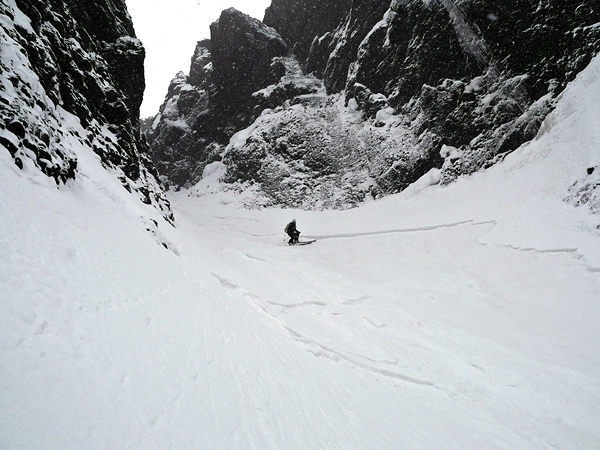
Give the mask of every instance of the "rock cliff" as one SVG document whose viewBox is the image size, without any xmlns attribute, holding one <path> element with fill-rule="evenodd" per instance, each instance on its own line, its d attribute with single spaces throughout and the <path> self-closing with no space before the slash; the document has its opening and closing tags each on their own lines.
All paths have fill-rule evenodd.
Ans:
<svg viewBox="0 0 600 450">
<path fill-rule="evenodd" d="M 223 180 L 239 189 L 253 186 L 265 195 L 261 204 L 313 207 L 350 207 L 368 197 L 401 191 L 426 173 L 432 182 L 449 183 L 457 177 L 488 167 L 536 136 L 537 131 L 563 89 L 600 49 L 600 12 L 592 0 L 536 2 L 535 7 L 529 1 L 453 0 L 363 0 L 322 2 L 274 0 L 265 15 L 265 22 L 279 32 L 296 57 L 271 59 L 269 72 L 261 71 L 261 77 L 222 74 L 213 78 L 204 104 L 216 105 L 217 93 L 226 91 L 230 104 L 247 105 L 227 112 L 230 119 L 217 126 L 207 117 L 218 117 L 223 108 L 205 108 L 206 118 L 192 126 L 177 139 L 189 148 L 202 148 L 185 166 L 197 161 L 191 183 L 196 182 L 204 165 L 221 159 L 226 168 Z M 218 56 L 221 61 L 230 53 L 243 61 L 244 45 L 241 52 L 230 47 Z M 227 139 L 257 118 L 256 122 L 233 139 L 226 148 Z M 214 84 L 227 76 L 234 77 L 219 87 Z M 260 59 L 263 69 L 273 55 Z M 171 152 L 177 154 L 180 143 L 173 144 Z M 170 120 L 176 122 L 186 115 L 174 115 Z M 225 42 L 236 42 L 232 32 Z M 189 92 L 190 81 L 179 92 Z"/>
<path fill-rule="evenodd" d="M 395 1 L 391 2 L 382 19 L 365 36 L 362 24 L 353 24 L 349 19 L 338 31 L 334 43 L 338 49 L 354 35 L 364 36 L 356 53 L 344 58 L 337 49 L 331 53 L 324 73 L 326 86 L 332 91 L 344 86 L 346 97 L 356 99 L 363 110 L 372 117 L 376 111 L 369 99 L 371 93 L 382 94 L 395 112 L 410 120 L 412 131 L 418 136 L 422 153 L 433 157 L 444 144 L 460 149 L 445 158 L 443 180 L 448 181 L 461 174 L 470 173 L 495 161 L 534 137 L 543 119 L 552 109 L 554 99 L 600 49 L 600 31 L 596 25 L 600 19 L 600 14 L 588 0 L 575 1 L 540 2 L 532 13 L 530 2 L 465 1 L 439 0 L 435 2 Z M 345 77 L 343 72 L 333 70 L 337 66 L 350 67 Z"/>
<path fill-rule="evenodd" d="M 219 20 L 210 25 L 211 34 L 213 73 L 219 99 L 223 105 L 232 103 L 238 106 L 246 100 L 248 96 L 257 90 L 265 86 L 265 80 L 269 78 L 269 69 L 272 59 L 277 56 L 284 56 L 287 52 L 287 45 L 275 30 L 260 21 L 231 8 L 222 12 Z"/>
<path fill-rule="evenodd" d="M 279 78 L 274 72 L 278 67 L 272 67 L 273 59 L 287 54 L 287 46 L 276 31 L 257 20 L 230 7 L 221 13 L 220 18 L 211 25 L 211 39 L 199 42 L 192 58 L 188 76 L 181 72 L 171 82 L 164 102 L 147 134 L 153 157 L 164 180 L 171 184 L 186 185 L 198 180 L 206 163 L 218 159 L 229 139 L 236 131 L 249 125 L 261 111 L 255 111 L 256 102 L 251 95 Z"/>
<path fill-rule="evenodd" d="M 100 157 L 104 166 L 114 171 L 126 189 L 136 192 L 144 203 L 156 205 L 170 221 L 172 217 L 168 202 L 155 179 L 156 171 L 147 155 L 148 147 L 140 133 L 139 110 L 145 85 L 143 67 L 145 54 L 142 44 L 136 39 L 132 23 L 123 0 L 99 1 L 88 3 L 65 0 L 5 0 L 0 5 L 0 27 L 2 46 L 0 61 L 2 75 L 0 89 L 0 145 L 9 151 L 18 167 L 23 168 L 30 164 L 61 184 L 77 177 L 78 158 L 67 143 L 72 138 Z"/>
<path fill-rule="evenodd" d="M 327 1 L 315 0 L 273 0 L 265 12 L 264 20 L 265 24 L 276 29 L 291 48 L 299 61 L 304 62 L 308 54 L 314 39 L 336 28 L 340 22 L 348 12 L 353 1 L 349 0 L 331 0 Z"/>
</svg>

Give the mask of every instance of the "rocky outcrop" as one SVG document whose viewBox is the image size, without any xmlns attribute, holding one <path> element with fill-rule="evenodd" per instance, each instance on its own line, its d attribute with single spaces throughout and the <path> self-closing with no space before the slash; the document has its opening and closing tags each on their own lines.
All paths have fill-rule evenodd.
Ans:
<svg viewBox="0 0 600 450">
<path fill-rule="evenodd" d="M 208 38 L 197 43 L 194 53 L 192 57 L 188 79 L 189 84 L 193 86 L 208 90 L 211 78 L 212 65 L 211 52 L 211 42 Z"/>
<path fill-rule="evenodd" d="M 545 0 L 538 3 L 534 9 L 527 0 L 507 1 L 479 1 L 469 1 L 461 8 L 466 21 L 472 24 L 485 43 L 492 61 L 496 63 L 498 70 L 515 74 L 528 74 L 527 87 L 530 97 L 536 99 L 546 94 L 549 81 L 555 80 L 559 91 L 590 63 L 592 58 L 600 49 L 598 43 L 600 15 L 600 10 L 594 0 L 561 0 L 553 1 Z"/>
<path fill-rule="evenodd" d="M 530 11 L 530 2 L 523 0 L 517 2 L 477 0 L 470 0 L 458 3 L 452 0 L 439 0 L 428 2 L 397 0 L 382 2 L 371 0 L 355 0 L 347 16 L 335 30 L 331 29 L 314 42 L 309 58 L 314 60 L 314 70 L 323 73 L 328 92 L 338 92 L 358 82 L 399 102 L 405 102 L 418 93 L 423 84 L 435 85 L 441 79 L 470 79 L 483 73 L 491 62 L 499 72 L 508 72 L 514 75 L 527 73 L 530 77 L 527 87 L 532 98 L 538 98 L 546 94 L 549 80 L 556 79 L 561 88 L 586 66 L 597 51 L 597 26 L 600 14 L 592 0 L 542 2 L 534 11 Z"/>
<path fill-rule="evenodd" d="M 252 93 L 276 80 L 269 80 L 269 70 L 273 57 L 284 56 L 287 52 L 287 45 L 275 30 L 259 21 L 234 9 L 230 8 L 222 12 L 219 20 L 210 25 L 212 46 L 211 59 L 213 66 L 213 72 L 217 93 L 218 101 L 225 106 L 232 103 L 237 106 L 244 103 Z"/>
<path fill-rule="evenodd" d="M 430 155 L 431 164 L 438 165 L 441 160 L 434 157 L 444 144 L 461 150 L 447 153 L 442 180 L 447 183 L 460 174 L 469 173 L 487 166 L 534 137 L 543 119 L 553 109 L 553 100 L 600 49 L 600 30 L 596 25 L 600 19 L 590 0 L 545 2 L 532 13 L 523 13 L 529 9 L 528 2 L 496 2 L 474 0 L 457 3 L 451 0 L 438 0 L 433 2 L 391 1 L 383 12 L 381 1 L 355 1 L 347 18 L 336 30 L 315 40 L 308 58 L 308 66 L 322 75 L 329 93 L 344 90 L 347 100 L 353 98 L 369 118 L 374 119 L 378 110 L 390 106 L 409 123 L 422 148 L 420 153 Z M 398 173 L 397 189 L 404 185 L 406 175 Z M 394 186 L 393 180 L 387 180 L 387 190 Z"/>
<path fill-rule="evenodd" d="M 350 9 L 352 0 L 331 0 L 327 1 L 313 0 L 273 0 L 265 12 L 264 23 L 269 26 L 275 28 L 292 49 L 298 60 L 304 62 L 309 52 L 312 43 L 315 38 L 335 29 Z"/>
<path fill-rule="evenodd" d="M 300 57 L 298 69 L 285 58 L 273 58 L 269 71 L 260 73 L 270 86 L 256 91 L 245 107 L 228 111 L 218 139 L 226 166 L 224 180 L 240 188 L 249 185 L 266 196 L 265 204 L 310 207 L 347 207 L 365 198 L 400 191 L 430 171 L 430 179 L 443 183 L 492 165 L 535 136 L 561 91 L 600 49 L 600 12 L 592 0 L 539 1 L 534 11 L 529 1 L 453 0 L 416 1 L 411 0 L 328 2 L 274 0 L 264 19 L 276 28 Z M 258 121 L 236 138 L 225 149 L 226 139 L 261 115 Z M 224 84 L 209 96 L 209 105 L 215 105 L 219 92 L 227 92 Z M 303 71 L 323 78 L 324 91 L 316 79 L 299 75 Z M 218 117 L 226 108 L 211 108 L 207 115 Z M 209 127 L 203 128 L 196 140 L 206 138 Z M 328 15 L 324 11 L 335 4 L 337 10 Z M 233 85 L 246 77 L 234 76 Z M 218 58 L 225 61 L 226 51 Z"/>
<path fill-rule="evenodd" d="M 176 185 L 186 185 L 198 180 L 205 165 L 217 159 L 232 135 L 241 128 L 248 126 L 261 112 L 255 108 L 261 99 L 253 98 L 253 93 L 277 81 L 287 70 L 272 62 L 286 54 L 287 46 L 276 31 L 257 20 L 230 7 L 221 13 L 220 19 L 211 25 L 211 39 L 199 42 L 192 58 L 189 75 L 181 73 L 171 82 L 165 101 L 161 107 L 148 134 L 152 154 L 163 180 Z"/>
<path fill-rule="evenodd" d="M 343 209 L 354 207 L 368 198 L 375 197 L 383 192 L 381 187 L 391 172 L 399 172 L 406 178 L 405 187 L 428 156 L 418 153 L 416 140 L 408 130 L 393 121 L 390 114 L 386 119 L 380 114 L 380 118 L 389 121 L 385 125 L 374 127 L 366 123 L 354 100 L 345 108 L 342 96 L 327 96 L 322 83 L 315 92 L 298 96 L 289 101 L 289 106 L 268 110 L 250 127 L 234 137 L 224 153 L 223 162 L 226 166 L 226 172 L 222 180 L 241 190 L 251 187 L 255 193 L 256 203 L 247 206 L 282 206 L 310 209 L 336 208 Z M 293 82 L 303 85 L 311 80 L 299 78 Z"/>
<path fill-rule="evenodd" d="M 586 206 L 595 214 L 600 214 L 600 165 L 596 165 L 587 168 L 586 174 L 581 177 L 580 179 L 576 180 L 569 190 L 568 195 L 565 199 L 566 202 L 578 206 Z"/>
<path fill-rule="evenodd" d="M 126 189 L 137 192 L 143 202 L 159 207 L 167 219 L 173 218 L 168 203 L 154 176 L 156 172 L 146 153 L 148 149 L 139 129 L 139 111 L 144 89 L 143 65 L 145 54 L 141 43 L 136 38 L 124 1 L 99 1 L 92 4 L 71 1 L 13 0 L 0 4 L 2 40 L 0 102 L 0 144 L 10 152 L 17 166 L 24 167 L 28 162 L 60 183 L 77 177 L 77 156 L 66 142 L 72 139 L 99 155 L 104 165 L 114 170 Z"/>
<path fill-rule="evenodd" d="M 353 58 L 345 81 L 346 95 L 354 98 L 354 85 L 358 83 L 365 86 L 375 93 L 380 93 L 386 96 L 392 106 L 403 104 L 419 93 L 423 85 L 435 84 L 441 79 L 458 79 L 469 78 L 479 73 L 477 61 L 469 52 L 465 52 L 460 43 L 460 37 L 456 32 L 445 8 L 437 3 L 392 1 L 382 20 L 377 23 L 361 43 Z M 338 72 L 326 71 L 326 77 L 333 78 L 327 85 L 335 85 Z"/>
<path fill-rule="evenodd" d="M 218 155 L 220 147 L 216 140 L 216 132 L 210 112 L 209 95 L 213 88 L 209 81 L 211 68 L 204 65 L 200 68 L 194 68 L 198 74 L 202 69 L 206 78 L 196 79 L 197 85 L 190 85 L 188 76 L 181 72 L 170 82 L 167 96 L 147 134 L 151 149 L 151 153 L 163 182 L 168 186 L 172 185 L 183 186 L 199 177 L 203 167 L 212 155 Z M 201 53 L 206 56 L 207 50 L 202 43 L 199 43 L 195 54 Z M 206 61 L 194 59 L 191 67 Z"/>
<path fill-rule="evenodd" d="M 344 20 L 329 32 L 319 37 L 314 39 L 307 60 L 307 70 L 324 77 L 325 85 L 329 93 L 341 92 L 345 88 L 349 67 L 356 59 L 359 46 L 376 25 L 383 20 L 384 15 L 389 6 L 389 2 L 375 2 L 371 0 L 353 0 L 351 8 Z"/>
</svg>

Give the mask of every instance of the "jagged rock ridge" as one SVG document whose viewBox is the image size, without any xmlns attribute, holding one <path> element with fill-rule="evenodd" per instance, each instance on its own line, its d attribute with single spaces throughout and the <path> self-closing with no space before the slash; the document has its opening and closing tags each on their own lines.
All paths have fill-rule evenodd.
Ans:
<svg viewBox="0 0 600 450">
<path fill-rule="evenodd" d="M 169 204 L 155 179 L 156 171 L 147 154 L 148 147 L 139 132 L 139 111 L 144 89 L 143 65 L 145 54 L 142 44 L 137 40 L 124 1 L 117 0 L 88 3 L 65 1 L 9 0 L 0 4 L 0 23 L 3 49 L 0 61 L 3 74 L 0 89 L 0 144 L 10 152 L 17 166 L 22 168 L 28 161 L 60 184 L 77 177 L 77 157 L 64 142 L 74 139 L 99 155 L 104 165 L 114 170 L 126 189 L 137 192 L 141 200 L 160 208 L 167 219 L 173 219 Z M 67 123 L 66 116 L 70 114 L 74 115 L 82 128 L 78 130 Z"/>
<path fill-rule="evenodd" d="M 256 103 L 251 94 L 277 80 L 276 68 L 271 67 L 273 59 L 287 54 L 287 46 L 276 31 L 257 20 L 230 7 L 221 13 L 220 18 L 211 25 L 211 39 L 198 42 L 188 75 L 180 73 L 171 81 L 165 101 L 147 133 L 153 157 L 164 180 L 175 185 L 186 185 L 198 180 L 206 163 L 217 159 L 232 135 L 252 122 L 260 112 L 255 110 Z"/>
<path fill-rule="evenodd" d="M 222 12 L 219 20 L 211 24 L 211 59 L 213 66 L 213 72 L 220 106 L 233 104 L 238 108 L 250 94 L 265 86 L 265 79 L 269 77 L 269 69 L 272 59 L 277 56 L 284 56 L 287 52 L 287 45 L 275 30 L 260 21 L 231 8 Z"/>
<path fill-rule="evenodd" d="M 249 87 L 241 97 L 255 108 L 254 118 L 262 108 L 269 108 L 245 134 L 246 139 L 236 139 L 222 155 L 227 168 L 224 180 L 233 184 L 257 184 L 268 199 L 262 203 L 306 207 L 348 207 L 368 196 L 397 192 L 433 169 L 432 181 L 445 183 L 495 163 L 533 137 L 563 89 L 600 49 L 600 13 L 591 0 L 539 2 L 533 12 L 530 3 L 478 0 L 394 0 L 386 2 L 371 0 L 352 0 L 336 26 L 324 31 L 325 20 L 315 21 L 316 2 L 273 1 L 264 19 L 286 38 L 288 47 L 301 56 L 295 80 L 285 80 L 290 66 L 274 59 L 269 87 L 248 97 Z M 302 72 L 322 77 L 326 91 L 300 92 L 293 88 L 294 83 L 307 84 Z M 225 142 L 219 141 L 219 151 L 208 158 L 205 151 L 202 166 L 219 159 Z M 333 130 L 343 130 L 345 139 L 333 138 Z M 313 24 L 300 34 L 297 24 Z M 200 141 L 209 135 L 194 128 Z M 304 60 L 307 37 L 313 40 Z M 235 126 L 223 135 L 232 136 Z M 191 133 L 184 133 L 182 140 L 188 139 Z"/>
</svg>

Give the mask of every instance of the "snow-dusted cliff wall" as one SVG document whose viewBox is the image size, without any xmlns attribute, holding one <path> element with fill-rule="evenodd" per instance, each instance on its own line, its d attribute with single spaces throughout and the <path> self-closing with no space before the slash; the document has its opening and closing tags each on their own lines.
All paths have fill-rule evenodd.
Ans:
<svg viewBox="0 0 600 450">
<path fill-rule="evenodd" d="M 287 54 L 287 46 L 276 31 L 257 20 L 230 7 L 221 13 L 221 17 L 211 25 L 211 39 L 198 42 L 190 67 L 189 76 L 181 72 L 171 82 L 165 100 L 147 133 L 152 155 L 165 181 L 173 184 L 184 185 L 197 180 L 207 162 L 217 159 L 232 135 L 240 129 L 249 125 L 261 112 L 255 110 L 256 103 L 252 97 L 252 93 L 278 80 L 277 67 L 271 67 L 273 59 Z"/>
<path fill-rule="evenodd" d="M 352 4 L 352 0 L 273 0 L 265 12 L 264 23 L 269 26 L 276 28 L 283 38 L 291 47 L 298 60 L 304 62 L 309 52 L 313 39 L 336 28 L 348 12 Z"/>
<path fill-rule="evenodd" d="M 194 178 L 177 178 L 178 185 L 196 181 L 205 165 L 222 158 L 227 167 L 226 182 L 254 184 L 270 199 L 265 203 L 309 207 L 350 207 L 366 198 L 400 191 L 433 169 L 437 181 L 446 183 L 491 165 L 535 137 L 544 118 L 553 110 L 558 96 L 600 49 L 600 13 L 592 0 L 529 1 L 447 0 L 361 0 L 319 3 L 276 0 L 267 11 L 264 19 L 282 35 L 298 59 L 292 64 L 273 59 L 270 72 L 262 72 L 265 86 L 247 84 L 247 90 L 228 90 L 236 104 L 253 108 L 252 114 L 240 114 L 240 107 L 228 112 L 227 131 L 221 132 L 218 151 L 210 145 L 215 141 L 214 126 L 192 126 L 187 131 L 178 125 L 171 147 L 174 156 L 184 142 L 186 148 L 214 149 L 210 152 L 187 153 L 186 167 L 195 166 Z M 248 140 L 235 139 L 223 154 L 225 139 L 262 114 L 262 118 L 243 134 Z M 326 90 L 304 90 L 297 87 L 315 84 L 302 76 L 305 72 L 321 80 Z M 169 108 L 172 124 L 190 123 L 186 116 Z M 337 16 L 322 17 L 325 10 L 335 4 Z M 190 98 L 190 88 L 184 87 L 177 102 Z M 295 65 L 296 80 L 289 79 L 290 67 Z M 171 157 L 171 166 L 182 166 L 178 157 Z M 216 108 L 206 115 L 222 114 L 223 108 Z M 304 58 L 308 40 L 312 45 Z"/>
<path fill-rule="evenodd" d="M 326 87 L 333 91 L 344 88 L 347 98 L 355 98 L 368 115 L 373 116 L 377 109 L 369 99 L 371 93 L 382 94 L 396 114 L 404 116 L 419 139 L 422 153 L 431 156 L 439 153 L 443 144 L 459 149 L 444 162 L 444 179 L 449 180 L 460 174 L 470 173 L 492 163 L 534 137 L 543 119 L 552 109 L 555 98 L 591 60 L 600 49 L 600 13 L 591 0 L 541 2 L 519 1 L 515 2 L 472 0 L 403 1 L 394 0 L 378 23 L 365 34 L 364 24 L 351 21 L 352 15 L 339 27 L 328 47 L 332 48 L 324 73 Z M 355 54 L 342 51 L 351 40 L 363 38 Z M 384 184 L 403 188 L 392 179 Z M 374 9 L 381 2 L 369 2 Z M 349 70 L 334 70 L 340 66 Z"/>
<path fill-rule="evenodd" d="M 132 23 L 123 0 L 85 2 L 30 0 L 3 0 L 0 4 L 0 40 L 2 45 L 0 55 L 0 147 L 11 154 L 16 165 L 23 170 L 39 170 L 62 184 L 77 177 L 78 158 L 68 141 L 76 140 L 79 146 L 97 154 L 107 169 L 113 170 L 126 189 L 136 192 L 144 203 L 153 204 L 167 217 L 171 216 L 169 205 L 155 178 L 156 172 L 147 155 L 148 148 L 139 130 L 139 110 L 145 85 L 143 67 L 145 53 L 142 44 L 136 39 Z"/>
</svg>

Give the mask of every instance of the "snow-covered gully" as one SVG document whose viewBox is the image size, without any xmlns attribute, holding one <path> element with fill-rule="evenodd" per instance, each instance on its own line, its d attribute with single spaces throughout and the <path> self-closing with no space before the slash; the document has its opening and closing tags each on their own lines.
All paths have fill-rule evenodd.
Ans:
<svg viewBox="0 0 600 450">
<path fill-rule="evenodd" d="M 82 176 L 57 190 L 53 181 L 28 167 L 18 170 L 5 152 L 0 154 L 0 310 L 0 449 L 368 449 L 600 449 L 600 343 L 598 328 L 600 312 L 600 244 L 597 215 L 563 202 L 570 185 L 599 159 L 600 58 L 596 60 L 567 90 L 539 138 L 491 168 L 446 187 L 435 186 L 378 200 L 349 211 L 245 210 L 231 193 L 211 187 L 201 196 L 170 192 L 176 219 L 176 228 L 124 190 L 116 178 L 74 144 Z M 306 247 L 285 247 L 281 229 L 294 216 L 303 235 L 320 236 L 318 242 Z"/>
</svg>

